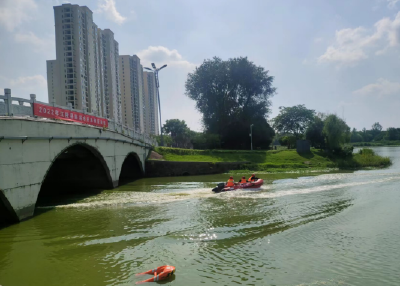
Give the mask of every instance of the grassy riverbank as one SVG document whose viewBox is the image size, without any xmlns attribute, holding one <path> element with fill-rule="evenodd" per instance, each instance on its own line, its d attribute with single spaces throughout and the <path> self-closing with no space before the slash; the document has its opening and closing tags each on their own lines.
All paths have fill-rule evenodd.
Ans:
<svg viewBox="0 0 400 286">
<path fill-rule="evenodd" d="M 197 150 L 161 147 L 157 147 L 155 151 L 163 156 L 164 160 L 170 161 L 193 162 L 250 162 L 241 166 L 242 170 L 265 171 L 285 171 L 334 168 L 347 169 L 354 169 L 374 167 L 385 167 L 391 164 L 390 158 L 384 158 L 377 155 L 371 150 L 358 153 L 348 158 L 336 158 L 328 155 L 324 152 L 319 150 L 313 149 L 308 153 L 299 153 L 295 150 L 280 150 L 258 151 L 230 150 Z"/>
</svg>

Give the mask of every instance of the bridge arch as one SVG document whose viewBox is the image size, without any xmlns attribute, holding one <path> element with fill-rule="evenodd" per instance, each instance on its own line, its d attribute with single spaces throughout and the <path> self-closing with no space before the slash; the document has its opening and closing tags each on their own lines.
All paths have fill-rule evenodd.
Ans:
<svg viewBox="0 0 400 286">
<path fill-rule="evenodd" d="M 123 180 L 127 172 L 129 177 L 142 175 L 145 168 L 145 160 L 150 149 L 149 142 L 142 142 L 142 137 L 136 139 L 111 130 L 78 124 L 47 120 L 19 118 L 0 119 L 0 129 L 3 133 L 0 139 L 0 217 L 12 222 L 20 221 L 33 216 L 38 197 L 42 197 L 46 192 L 46 188 L 51 194 L 62 186 L 69 190 L 79 187 L 102 187 L 98 189 L 113 188 L 119 186 L 119 176 Z M 136 172 L 130 172 L 121 170 L 132 163 L 132 155 L 135 160 L 140 159 L 140 165 L 135 167 Z M 63 165 L 59 162 L 69 162 L 74 170 L 62 172 Z M 82 162 L 89 168 L 84 168 L 75 162 Z M 77 196 L 68 196 L 67 198 L 74 198 Z M 136 153 L 128 156 L 131 152 Z M 74 155 L 77 160 L 73 160 Z"/>
<path fill-rule="evenodd" d="M 140 158 L 137 153 L 133 152 L 129 152 L 126 156 L 122 164 L 119 179 L 119 185 L 122 185 L 131 181 L 133 181 L 144 176 L 144 170 Z"/>
<path fill-rule="evenodd" d="M 96 148 L 86 143 L 78 142 L 68 146 L 59 152 L 52 161 L 43 178 L 38 196 L 38 200 L 43 199 L 41 198 L 72 192 L 79 192 L 83 190 L 94 189 L 109 189 L 113 188 L 112 180 L 109 168 L 103 157 Z"/>
</svg>

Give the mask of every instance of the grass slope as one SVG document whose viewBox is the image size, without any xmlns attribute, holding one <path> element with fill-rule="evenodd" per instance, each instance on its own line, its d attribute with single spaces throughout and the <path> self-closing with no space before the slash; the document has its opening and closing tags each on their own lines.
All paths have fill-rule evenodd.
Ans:
<svg viewBox="0 0 400 286">
<path fill-rule="evenodd" d="M 173 148 L 161 147 L 157 147 L 155 151 L 163 156 L 164 160 L 171 161 L 200 162 L 251 162 L 242 165 L 242 169 L 248 170 L 259 171 L 283 170 L 286 171 L 300 169 L 319 169 L 330 168 L 353 169 L 369 167 L 385 167 L 391 164 L 390 159 L 378 156 L 369 149 L 363 149 L 357 154 L 352 157 L 344 159 L 338 158 L 330 158 L 322 151 L 313 149 L 308 153 L 299 153 L 295 150 L 281 150 L 259 151 L 229 150 L 197 150 Z M 370 150 L 363 152 L 362 150 Z"/>
<path fill-rule="evenodd" d="M 323 152 L 314 150 L 310 153 L 302 154 L 297 153 L 295 150 L 264 151 L 222 150 L 193 150 L 161 147 L 157 147 L 155 151 L 163 156 L 165 160 L 172 161 L 208 162 L 250 162 L 255 165 L 264 165 L 264 167 L 275 168 L 306 168 L 314 166 L 323 167 L 332 167 L 332 162 L 327 157 L 323 156 Z"/>
</svg>

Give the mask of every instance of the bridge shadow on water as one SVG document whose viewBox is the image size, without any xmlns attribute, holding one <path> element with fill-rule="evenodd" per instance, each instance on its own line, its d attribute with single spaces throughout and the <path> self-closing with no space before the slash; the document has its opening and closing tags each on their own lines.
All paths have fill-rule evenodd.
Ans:
<svg viewBox="0 0 400 286">
<path fill-rule="evenodd" d="M 46 212 L 52 209 L 51 206 L 74 204 L 86 198 L 100 194 L 103 190 L 112 189 L 113 185 L 108 168 L 103 159 L 97 152 L 83 145 L 76 145 L 69 148 L 59 155 L 50 168 L 46 176 L 39 193 L 34 214 L 35 216 Z M 122 166 L 118 186 L 122 185 L 143 177 L 143 173 L 139 158 L 135 153 L 131 153 L 126 157 Z"/>
</svg>

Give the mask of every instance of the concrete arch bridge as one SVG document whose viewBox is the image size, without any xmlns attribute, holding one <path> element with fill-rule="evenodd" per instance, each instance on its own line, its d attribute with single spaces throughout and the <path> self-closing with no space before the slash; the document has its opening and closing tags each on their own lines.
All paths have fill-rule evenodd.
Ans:
<svg viewBox="0 0 400 286">
<path fill-rule="evenodd" d="M 145 160 L 151 148 L 152 141 L 139 134 L 133 137 L 108 129 L 75 123 L 30 117 L 19 117 L 5 116 L 0 118 L 0 222 L 17 222 L 33 216 L 36 203 L 39 196 L 48 192 L 53 192 L 63 189 L 87 188 L 110 189 L 116 187 L 124 181 L 134 179 L 143 176 L 145 172 Z"/>
</svg>

